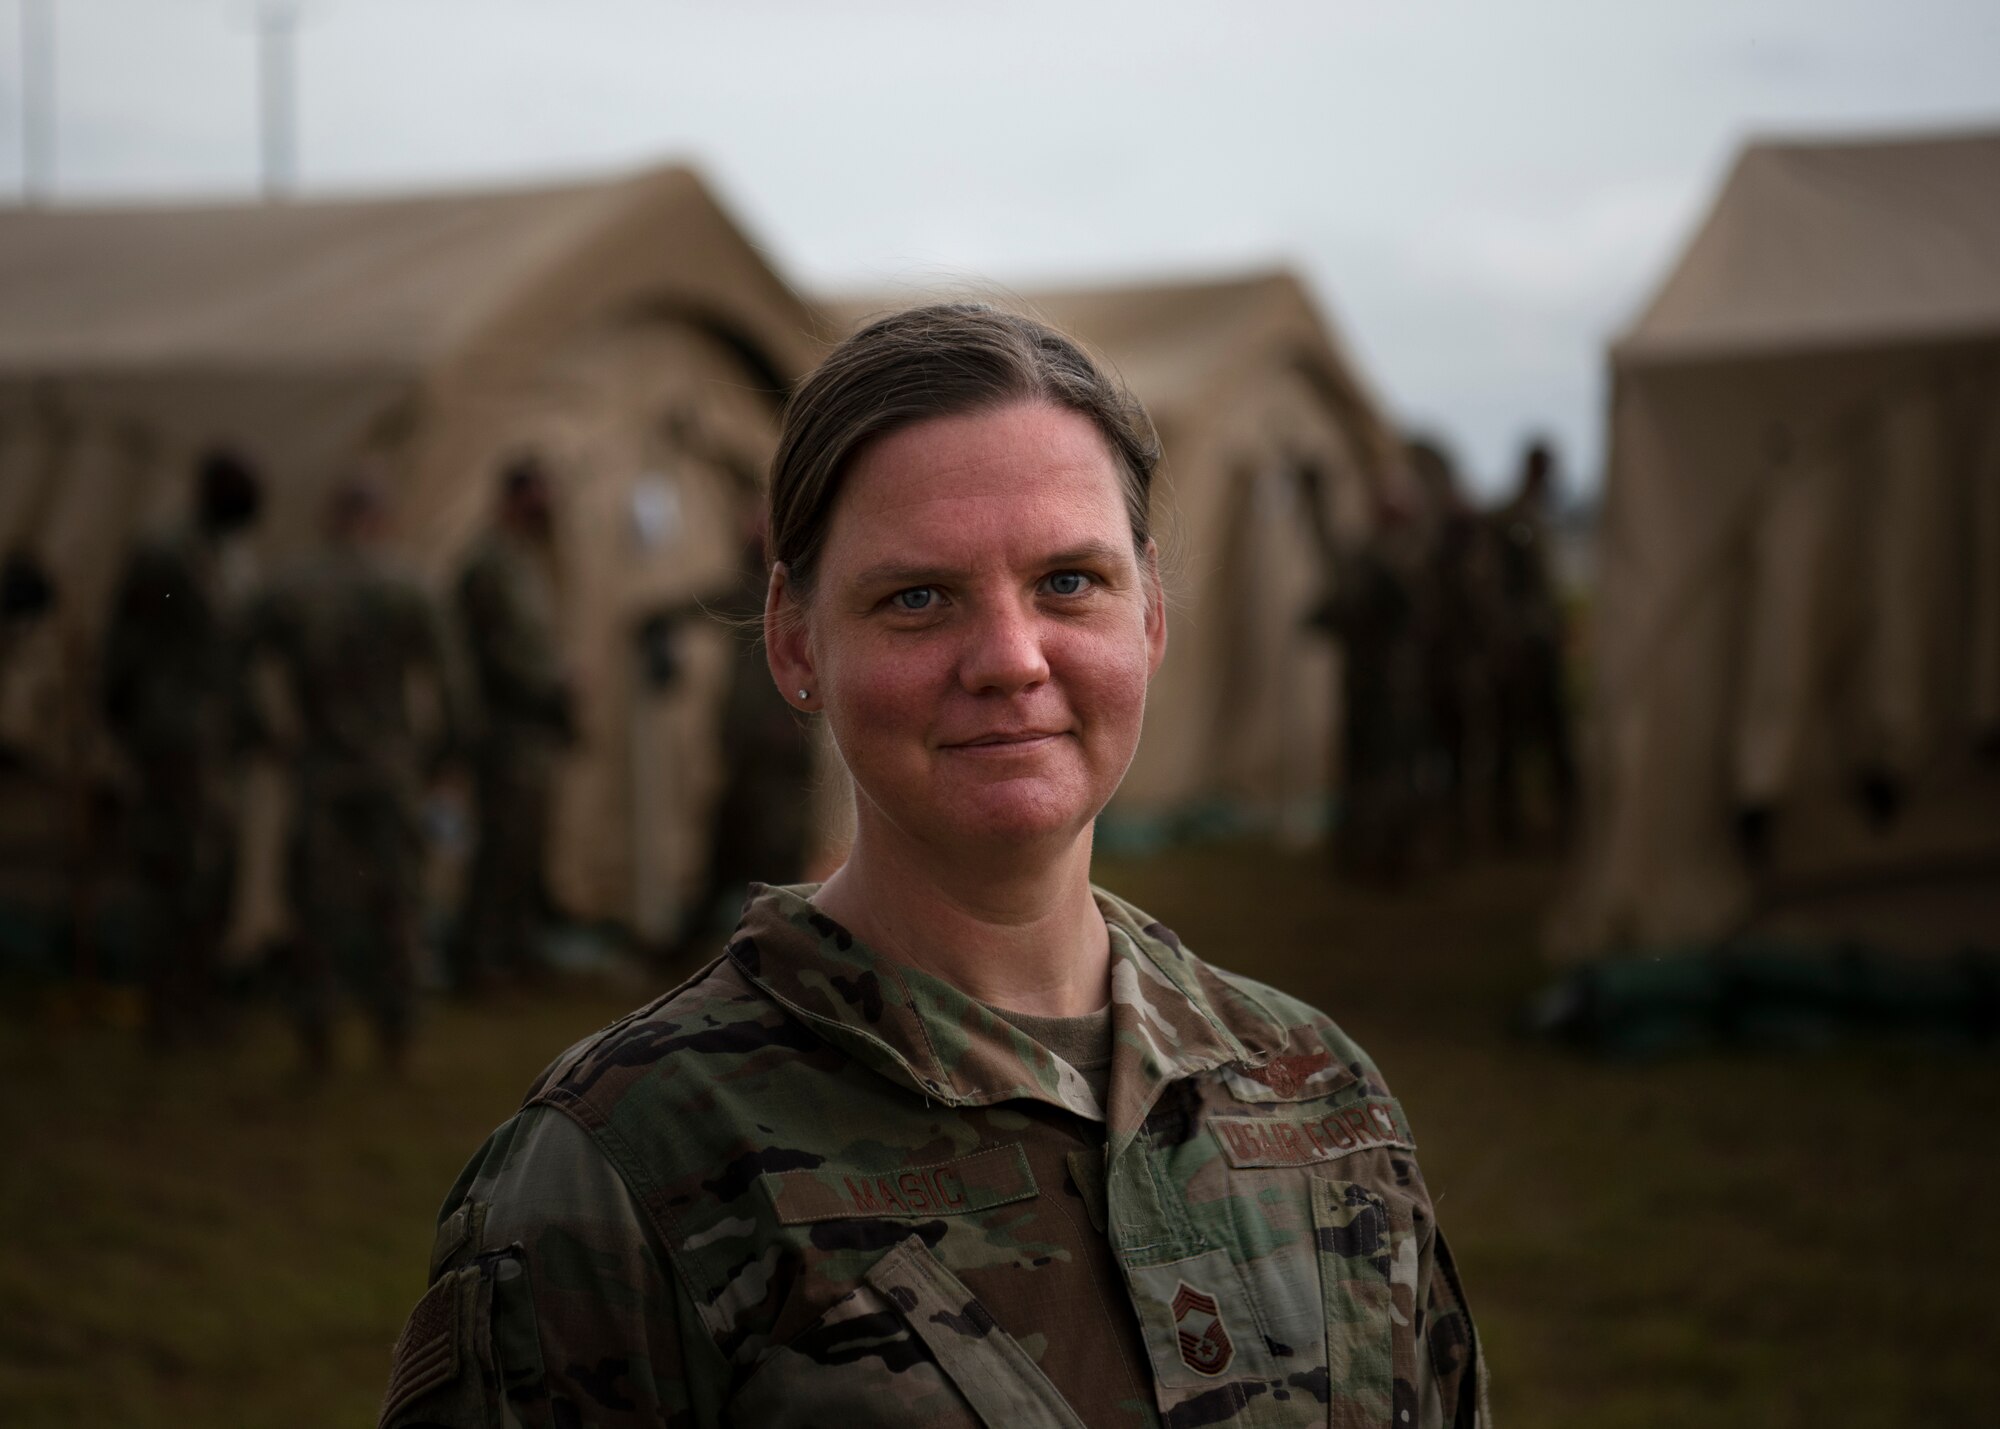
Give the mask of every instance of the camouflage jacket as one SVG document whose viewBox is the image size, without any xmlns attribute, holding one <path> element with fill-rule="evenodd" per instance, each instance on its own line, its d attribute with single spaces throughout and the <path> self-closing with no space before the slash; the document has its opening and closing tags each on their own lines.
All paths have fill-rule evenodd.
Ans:
<svg viewBox="0 0 2000 1429">
<path fill-rule="evenodd" d="M 300 766 L 309 777 L 353 778 L 364 784 L 398 788 L 414 796 L 425 765 L 457 742 L 463 702 L 460 678 L 440 611 L 413 575 L 377 552 L 335 544 L 314 554 L 248 605 L 241 638 L 246 660 L 273 659 L 284 679 L 302 739 Z M 425 681 L 435 702 L 429 729 L 420 731 L 412 717 L 411 677 Z"/>
<path fill-rule="evenodd" d="M 235 741 L 240 708 L 240 674 L 232 612 L 227 608 L 214 544 L 191 526 L 138 541 L 126 559 L 113 600 L 102 649 L 101 694 L 108 727 L 135 757 L 143 760 L 221 760 Z"/>
<path fill-rule="evenodd" d="M 442 1209 L 426 1293 L 399 1339 L 382 1421 L 386 1426 L 889 1425 L 1327 1425 L 1425 1429 L 1485 1424 L 1479 1349 L 1400 1108 L 1363 1054 L 1323 1015 L 1270 989 L 1206 966 L 1142 913 L 1100 893 L 1113 947 L 1112 1061 L 1105 1107 L 1082 1075 L 947 983 L 875 957 L 793 889 L 760 890 L 724 955 L 683 987 L 564 1053 L 466 1169 Z"/>
<path fill-rule="evenodd" d="M 525 737 L 568 739 L 572 715 L 570 697 L 557 648 L 555 592 L 546 559 L 523 538 L 495 529 L 478 541 L 457 578 L 456 604 L 487 739 L 499 742 Z"/>
</svg>

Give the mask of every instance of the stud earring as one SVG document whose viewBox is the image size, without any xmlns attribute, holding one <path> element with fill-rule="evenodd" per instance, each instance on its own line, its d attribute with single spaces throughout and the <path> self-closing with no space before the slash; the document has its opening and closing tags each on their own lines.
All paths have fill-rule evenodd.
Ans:
<svg viewBox="0 0 2000 1429">
<path fill-rule="evenodd" d="M 810 698 L 809 691 L 804 688 L 800 688 L 797 692 L 798 700 L 805 701 Z"/>
</svg>

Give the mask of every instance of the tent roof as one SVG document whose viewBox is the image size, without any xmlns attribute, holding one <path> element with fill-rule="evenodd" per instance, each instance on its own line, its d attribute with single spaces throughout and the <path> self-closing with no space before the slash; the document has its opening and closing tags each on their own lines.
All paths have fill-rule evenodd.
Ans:
<svg viewBox="0 0 2000 1429">
<path fill-rule="evenodd" d="M 845 331 L 906 304 L 963 297 L 1023 308 L 1082 338 L 1117 366 L 1124 379 L 1152 405 L 1191 400 L 1236 369 L 1261 345 L 1290 340 L 1347 364 L 1333 353 L 1326 327 L 1302 285 L 1289 271 L 1270 270 L 1233 277 L 1035 290 L 1018 293 L 902 291 L 837 299 L 828 305 Z"/>
<path fill-rule="evenodd" d="M 670 166 L 623 179 L 508 191 L 412 197 L 157 208 L 0 209 L 0 373 L 119 373 L 170 367 L 322 367 L 416 371 L 456 352 L 558 293 L 606 298 L 605 263 L 628 270 L 622 286 L 634 289 L 687 266 L 741 302 L 746 274 L 753 278 L 753 300 L 799 325 L 800 304 L 770 275 L 691 169 Z"/>
<path fill-rule="evenodd" d="M 1949 136 L 1831 143 L 1754 143 L 1742 152 L 1701 228 L 1648 308 L 1612 349 L 1617 364 L 1736 357 L 1894 343 L 2000 335 L 2000 131 Z"/>
<path fill-rule="evenodd" d="M 1272 362 L 1295 364 L 1313 380 L 1352 426 L 1371 463 L 1387 460 L 1395 442 L 1379 405 L 1304 285 L 1290 270 L 1274 269 L 1230 277 L 1026 291 L 1018 295 L 1019 305 L 1082 339 L 1104 357 L 1158 417 L 1206 405 L 1247 372 L 1267 372 Z M 929 292 L 899 292 L 829 303 L 844 332 L 902 304 L 954 296 Z M 1008 306 L 1007 295 L 968 294 Z"/>
<path fill-rule="evenodd" d="M 1351 379 L 1351 366 L 1336 352 L 1329 331 L 1302 284 L 1290 272 L 1277 270 L 1224 279 L 1036 291 L 1026 296 L 1034 308 L 1047 318 L 1101 348 L 1134 387 L 1163 405 L 1191 399 L 1256 356 L 1287 347 L 1312 354 Z"/>
</svg>

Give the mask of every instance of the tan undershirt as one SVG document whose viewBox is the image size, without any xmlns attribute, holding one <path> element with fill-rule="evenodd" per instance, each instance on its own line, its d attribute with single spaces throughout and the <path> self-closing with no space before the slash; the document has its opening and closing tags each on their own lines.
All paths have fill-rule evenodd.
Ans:
<svg viewBox="0 0 2000 1429">
<path fill-rule="evenodd" d="M 1111 1005 L 1078 1017 L 1051 1017 L 1028 1014 L 986 1004 L 989 1010 L 1080 1072 L 1101 1106 L 1108 1104 L 1108 1080 L 1112 1055 Z"/>
<path fill-rule="evenodd" d="M 1152 1381 L 1143 1336 L 1118 1263 L 1105 1236 L 1102 1176 L 1079 1179 L 1078 1160 L 1103 1165 L 1105 1125 L 1044 1104 L 1017 1103 L 1030 1122 L 1020 1138 L 1037 1182 L 1060 1210 L 1071 1252 L 1042 1300 L 1038 1328 L 1046 1343 L 1038 1362 L 1083 1422 L 1093 1429 L 1133 1429 L 1157 1422 Z M 1080 1017 L 1041 1017 L 987 1005 L 994 1014 L 1076 1069 L 1102 1104 L 1106 1105 L 1113 1043 L 1111 1009 L 1107 1007 Z M 1004 1271 L 967 1271 L 967 1285 L 979 1294 L 986 1279 Z"/>
</svg>

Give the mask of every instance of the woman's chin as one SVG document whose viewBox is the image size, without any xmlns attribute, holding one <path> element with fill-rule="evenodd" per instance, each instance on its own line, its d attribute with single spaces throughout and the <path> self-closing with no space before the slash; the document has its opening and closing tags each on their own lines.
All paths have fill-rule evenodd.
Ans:
<svg viewBox="0 0 2000 1429">
<path fill-rule="evenodd" d="M 964 846 L 992 847 L 1014 851 L 1044 850 L 1063 844 L 1090 826 L 1097 810 L 1097 803 L 1069 792 L 1011 785 L 968 790 L 940 822 L 939 841 Z"/>
</svg>

